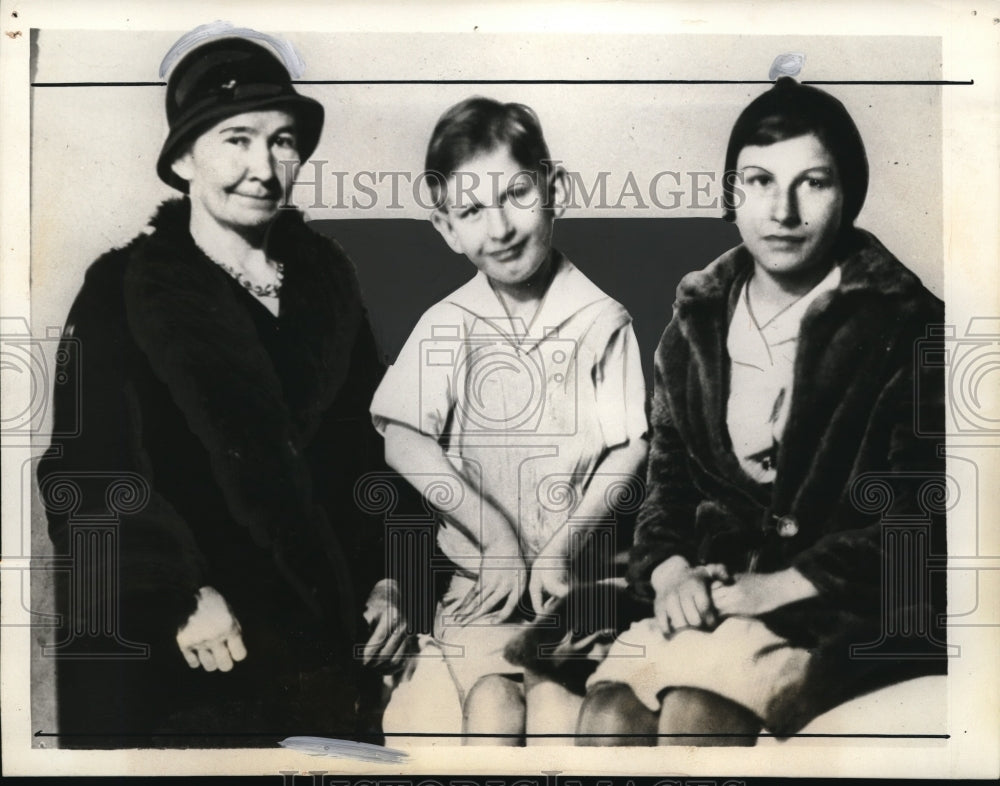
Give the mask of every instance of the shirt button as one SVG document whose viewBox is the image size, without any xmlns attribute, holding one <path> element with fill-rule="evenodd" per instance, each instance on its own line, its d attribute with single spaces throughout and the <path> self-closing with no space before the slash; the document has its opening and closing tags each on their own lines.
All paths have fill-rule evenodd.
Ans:
<svg viewBox="0 0 1000 786">
<path fill-rule="evenodd" d="M 778 520 L 777 527 L 777 532 L 780 537 L 789 538 L 793 537 L 799 533 L 799 526 L 796 519 L 791 516 L 783 516 Z"/>
</svg>

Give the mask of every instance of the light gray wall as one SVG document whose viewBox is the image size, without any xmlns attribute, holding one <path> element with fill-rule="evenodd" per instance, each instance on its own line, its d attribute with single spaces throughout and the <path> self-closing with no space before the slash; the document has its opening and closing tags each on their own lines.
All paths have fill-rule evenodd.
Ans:
<svg viewBox="0 0 1000 786">
<path fill-rule="evenodd" d="M 631 171 L 643 190 L 660 170 L 721 173 L 727 135 L 741 108 L 767 85 L 305 85 L 299 89 L 324 103 L 328 120 L 314 159 L 328 161 L 327 171 L 346 171 L 348 185 L 359 170 L 420 172 L 429 131 L 444 108 L 474 92 L 529 104 L 539 113 L 552 153 L 589 183 L 606 170 L 613 202 Z M 803 80 L 940 79 L 940 40 L 935 38 L 839 37 L 629 36 L 286 34 L 306 64 L 304 80 L 451 79 L 765 79 L 774 55 L 795 50 L 807 54 Z M 133 237 L 161 200 L 175 193 L 156 178 L 153 166 L 167 128 L 163 110 L 164 87 L 38 87 L 32 94 L 32 320 L 34 327 L 61 324 L 87 265 L 100 253 Z M 858 225 L 871 229 L 938 294 L 942 295 L 941 88 L 933 86 L 830 86 L 853 115 L 869 150 L 872 186 Z M 178 34 L 43 30 L 38 34 L 35 82 L 159 81 L 158 65 Z M 311 209 L 314 218 L 420 217 L 426 213 L 413 199 L 401 198 L 403 209 L 390 209 L 389 181 L 384 182 L 374 210 Z M 637 217 L 718 215 L 691 207 L 690 179 L 684 179 L 688 193 L 678 210 L 612 210 L 602 214 Z M 323 203 L 334 204 L 336 181 L 324 177 Z M 296 191 L 297 204 L 312 205 L 314 188 Z M 572 212 L 581 217 L 601 214 L 592 208 Z"/>
</svg>

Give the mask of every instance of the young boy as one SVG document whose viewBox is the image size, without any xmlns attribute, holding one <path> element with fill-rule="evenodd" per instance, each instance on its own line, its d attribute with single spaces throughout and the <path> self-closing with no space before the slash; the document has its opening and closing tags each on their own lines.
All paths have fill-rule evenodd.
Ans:
<svg viewBox="0 0 1000 786">
<path fill-rule="evenodd" d="M 431 677 L 434 653 L 462 714 L 461 731 L 467 742 L 522 745 L 525 733 L 572 732 L 581 698 L 553 683 L 536 683 L 503 657 L 504 646 L 531 618 L 567 592 L 566 568 L 572 551 L 570 516 L 576 532 L 609 517 L 610 506 L 646 456 L 645 387 L 630 316 L 551 246 L 554 219 L 565 211 L 566 173 L 552 163 L 536 115 L 524 105 L 471 97 L 448 110 L 434 127 L 425 165 L 435 204 L 431 222 L 454 252 L 465 254 L 480 273 L 424 314 L 377 391 L 370 409 L 377 429 L 384 435 L 387 462 L 433 502 L 433 486 L 445 476 L 453 486 L 453 504 L 439 516 L 438 547 L 456 565 L 446 593 L 438 605 L 432 637 L 424 637 L 409 681 L 398 688 L 385 717 L 386 732 L 398 720 L 402 731 L 419 731 L 421 716 L 433 732 L 446 732 L 448 724 L 425 713 L 425 708 L 446 706 L 449 697 Z M 399 706 L 410 701 L 412 715 Z"/>
</svg>

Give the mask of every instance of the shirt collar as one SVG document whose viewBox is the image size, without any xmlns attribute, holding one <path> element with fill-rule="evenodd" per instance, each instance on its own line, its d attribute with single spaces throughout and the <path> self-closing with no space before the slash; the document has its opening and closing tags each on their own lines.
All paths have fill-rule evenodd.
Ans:
<svg viewBox="0 0 1000 786">
<path fill-rule="evenodd" d="M 816 286 L 785 310 L 779 313 L 759 329 L 747 306 L 747 290 L 749 280 L 742 285 L 727 337 L 727 350 L 732 361 L 767 369 L 772 363 L 772 352 L 768 349 L 797 339 L 803 318 L 811 305 L 823 294 L 837 288 L 841 281 L 841 268 L 835 265 Z"/>
<path fill-rule="evenodd" d="M 587 306 L 607 298 L 606 294 L 594 284 L 560 252 L 553 250 L 556 271 L 530 325 L 526 325 L 519 321 L 512 323 L 502 303 L 490 284 L 488 277 L 481 271 L 471 280 L 452 294 L 446 300 L 476 316 L 492 330 L 503 335 L 512 344 L 530 347 L 551 336 L 557 337 L 560 329 L 571 317 Z"/>
<path fill-rule="evenodd" d="M 776 315 L 766 326 L 762 326 L 761 332 L 770 345 L 795 339 L 798 335 L 801 323 L 807 310 L 821 295 L 838 287 L 841 281 L 841 268 L 835 264 L 825 277 L 806 294 L 784 311 Z M 744 285 L 743 297 L 746 297 L 745 290 L 747 285 Z"/>
</svg>

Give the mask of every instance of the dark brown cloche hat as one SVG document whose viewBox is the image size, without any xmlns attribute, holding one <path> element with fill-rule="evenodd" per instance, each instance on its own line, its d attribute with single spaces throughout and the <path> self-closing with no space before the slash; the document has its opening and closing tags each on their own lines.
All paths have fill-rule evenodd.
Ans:
<svg viewBox="0 0 1000 786">
<path fill-rule="evenodd" d="M 318 143 L 324 120 L 324 111 L 321 104 L 296 92 L 287 69 L 269 49 L 244 38 L 219 38 L 197 47 L 184 56 L 172 71 L 167 84 L 166 111 L 170 130 L 157 161 L 157 174 L 166 184 L 186 193 L 189 184 L 174 173 L 170 165 L 198 135 L 225 118 L 246 112 L 282 108 L 296 117 L 299 152 L 303 161 L 311 156 Z"/>
</svg>

